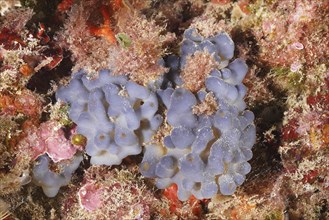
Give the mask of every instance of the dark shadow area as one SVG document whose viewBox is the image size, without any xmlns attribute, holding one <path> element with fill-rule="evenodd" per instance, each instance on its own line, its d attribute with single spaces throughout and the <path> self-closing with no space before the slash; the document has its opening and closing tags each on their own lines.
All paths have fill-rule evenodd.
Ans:
<svg viewBox="0 0 329 220">
<path fill-rule="evenodd" d="M 58 83 L 60 79 L 64 78 L 62 77 L 70 76 L 71 72 L 71 69 L 73 65 L 71 60 L 70 57 L 70 53 L 66 52 L 64 52 L 63 57 L 64 55 L 62 62 L 55 68 L 51 70 L 49 70 L 45 68 L 43 68 L 32 76 L 27 85 L 27 88 L 40 94 L 46 94 L 51 88 L 51 82 L 55 82 Z"/>
</svg>

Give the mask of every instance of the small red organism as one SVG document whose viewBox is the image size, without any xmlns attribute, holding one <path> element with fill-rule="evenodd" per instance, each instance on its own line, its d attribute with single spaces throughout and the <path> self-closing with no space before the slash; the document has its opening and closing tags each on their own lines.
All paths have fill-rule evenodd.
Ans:
<svg viewBox="0 0 329 220">
<path fill-rule="evenodd" d="M 312 139 L 316 139 L 315 135 L 316 136 L 318 136 L 320 141 L 325 147 L 329 142 L 329 94 L 328 90 L 329 86 L 328 82 L 329 82 L 327 77 L 326 82 L 326 84 L 321 89 L 322 92 L 318 93 L 315 95 L 307 97 L 306 101 L 310 108 L 313 115 L 316 115 L 316 120 L 308 120 L 307 123 L 311 122 L 316 124 L 313 129 L 313 134 L 314 138 Z M 312 132 L 310 136 L 312 137 Z"/>
<path fill-rule="evenodd" d="M 230 213 L 230 218 L 228 219 L 237 220 L 244 219 L 246 213 L 250 213 L 254 208 L 255 210 L 256 205 L 251 203 L 247 201 L 247 199 L 242 197 L 241 199 L 240 197 L 240 203 L 233 207 L 233 208 Z"/>
<path fill-rule="evenodd" d="M 310 184 L 314 183 L 319 174 L 319 171 L 317 170 L 312 170 L 310 171 L 306 174 L 304 176 L 302 180 L 302 181 L 305 185 L 305 183 L 310 183 Z"/>
<path fill-rule="evenodd" d="M 37 38 L 41 40 L 40 44 L 41 42 L 41 44 L 45 44 L 49 42 L 50 41 L 50 37 L 46 34 L 46 28 L 44 24 L 43 23 L 39 23 L 39 26 L 38 31 L 36 35 Z"/>
<path fill-rule="evenodd" d="M 46 68 L 49 70 L 51 70 L 60 64 L 63 59 L 63 50 L 62 48 L 58 46 L 53 45 L 48 49 L 46 49 L 43 53 L 43 55 L 44 59 L 48 59 L 46 58 L 51 57 L 52 60 L 46 65 Z"/>
<path fill-rule="evenodd" d="M 51 61 L 45 65 L 50 70 L 51 70 L 57 66 L 63 59 L 63 51 L 61 47 L 55 45 L 54 43 L 47 34 L 45 25 L 41 23 L 39 23 L 39 27 L 37 33 L 35 34 L 37 39 L 39 39 L 41 44 L 44 45 L 46 44 L 50 47 L 46 49 L 42 52 L 43 58 L 45 61 L 47 58 L 51 58 Z"/>
<path fill-rule="evenodd" d="M 222 5 L 227 4 L 231 2 L 231 0 L 212 0 L 211 3 L 218 4 Z"/>
<path fill-rule="evenodd" d="M 171 213 L 175 213 L 179 215 L 179 208 L 180 210 L 183 206 L 184 205 L 182 201 L 179 200 L 177 194 L 178 188 L 176 184 L 172 184 L 170 187 L 166 188 L 163 192 L 163 196 L 169 200 L 170 202 L 170 207 L 169 209 Z M 194 216 L 201 216 L 202 212 L 202 208 L 201 204 L 203 200 L 202 201 L 197 199 L 197 198 L 192 195 L 189 199 L 188 202 L 189 205 Z"/>
<path fill-rule="evenodd" d="M 113 0 L 111 3 L 111 8 L 114 12 L 115 11 L 119 9 L 123 6 L 122 0 Z"/>
<path fill-rule="evenodd" d="M 19 69 L 19 71 L 22 75 L 26 76 L 30 76 L 33 72 L 33 68 L 31 67 L 27 64 L 23 64 Z"/>
<path fill-rule="evenodd" d="M 322 139 L 324 143 L 325 144 L 329 144 L 329 124 L 325 124 L 322 129 Z"/>
<path fill-rule="evenodd" d="M 176 209 L 181 207 L 182 205 L 182 203 L 178 198 L 177 194 L 178 188 L 176 184 L 174 184 L 164 190 L 163 192 L 163 196 L 167 198 L 170 202 L 170 212 L 174 213 L 176 210 Z"/>
<path fill-rule="evenodd" d="M 241 0 L 237 3 L 241 10 L 241 11 L 247 15 L 250 14 L 249 4 L 249 0 Z"/>
<path fill-rule="evenodd" d="M 63 0 L 58 4 L 57 9 L 59 12 L 64 12 L 71 8 L 71 7 L 73 4 L 73 0 Z"/>
<path fill-rule="evenodd" d="M 307 99 L 307 104 L 311 106 L 311 108 L 315 108 L 316 106 L 317 105 L 321 104 L 325 106 L 328 106 L 329 108 L 329 93 L 323 95 L 321 94 L 313 96 L 309 96 Z"/>
<path fill-rule="evenodd" d="M 9 50 L 16 50 L 21 46 L 26 46 L 26 44 L 21 38 L 18 34 L 15 33 L 10 31 L 9 29 L 5 28 L 3 28 L 0 32 L 0 45 L 3 45 L 4 49 Z"/>
<path fill-rule="evenodd" d="M 196 216 L 201 216 L 202 212 L 202 207 L 201 202 L 205 202 L 207 200 L 198 200 L 197 198 L 192 195 L 189 199 L 188 201 L 192 209 L 192 213 Z"/>
<path fill-rule="evenodd" d="M 295 119 L 291 119 L 284 127 L 283 125 L 282 132 L 282 137 L 284 141 L 293 141 L 298 139 L 299 137 L 299 135 L 297 131 L 298 125 L 298 121 Z"/>
<path fill-rule="evenodd" d="M 103 25 L 100 26 L 102 27 L 96 27 L 92 25 L 89 25 L 89 29 L 90 33 L 94 35 L 94 36 L 103 37 L 110 43 L 113 44 L 117 41 L 116 40 L 114 33 L 111 28 L 110 12 L 108 11 L 110 10 L 107 6 L 103 5 L 102 5 L 100 9 L 102 15 L 104 20 Z"/>
<path fill-rule="evenodd" d="M 0 106 L 1 112 L 0 110 L 0 115 L 7 115 L 7 114 L 11 115 L 15 113 L 14 99 L 10 96 L 8 95 L 0 94 Z"/>
</svg>

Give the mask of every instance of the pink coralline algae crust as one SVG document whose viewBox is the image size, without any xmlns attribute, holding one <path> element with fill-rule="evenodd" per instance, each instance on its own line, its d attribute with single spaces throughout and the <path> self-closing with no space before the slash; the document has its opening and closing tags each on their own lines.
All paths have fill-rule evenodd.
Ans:
<svg viewBox="0 0 329 220">
<path fill-rule="evenodd" d="M 64 131 L 60 128 L 57 122 L 52 121 L 48 121 L 41 124 L 39 128 L 33 127 L 29 130 L 27 136 L 20 144 L 25 145 L 24 148 L 27 148 L 28 152 L 31 152 L 32 158 L 34 160 L 39 156 L 45 153 L 47 153 L 50 158 L 55 162 L 58 162 L 62 160 L 69 159 L 73 157 L 77 150 L 70 142 L 70 141 L 66 139 L 64 135 Z"/>
<path fill-rule="evenodd" d="M 99 188 L 95 183 L 91 182 L 89 182 L 82 186 L 79 191 L 78 194 L 80 205 L 85 209 L 89 211 L 93 211 L 99 208 L 102 204 L 102 197 L 103 189 Z"/>
<path fill-rule="evenodd" d="M 84 219 L 104 219 L 104 215 L 108 219 L 151 219 L 150 214 L 159 215 L 159 213 L 156 213 L 161 205 L 161 201 L 156 198 L 152 191 L 149 190 L 142 179 L 131 172 L 127 170 L 120 170 L 114 169 L 110 170 L 104 166 L 92 166 L 85 171 L 81 186 L 73 185 L 70 186 L 70 192 L 67 198 L 63 201 L 61 219 L 67 220 Z"/>
<path fill-rule="evenodd" d="M 76 148 L 71 144 L 69 140 L 66 139 L 64 135 L 64 131 L 58 127 L 58 123 L 49 121 L 42 124 L 41 123 L 40 132 L 41 137 L 45 142 L 46 152 L 53 161 L 56 162 L 67 159 L 71 159 L 76 152 Z"/>
</svg>

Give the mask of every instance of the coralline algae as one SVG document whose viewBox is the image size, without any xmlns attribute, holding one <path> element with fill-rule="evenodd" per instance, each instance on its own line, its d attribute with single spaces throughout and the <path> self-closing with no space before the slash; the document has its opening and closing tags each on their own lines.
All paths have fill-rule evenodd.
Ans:
<svg viewBox="0 0 329 220">
<path fill-rule="evenodd" d="M 161 89 L 153 85 L 149 88 L 139 85 L 123 76 L 113 76 L 110 71 L 101 71 L 97 80 L 88 80 L 83 72 L 74 75 L 69 85 L 58 90 L 57 98 L 69 104 L 70 108 L 69 115 L 73 122 L 77 124 L 77 132 L 87 137 L 86 153 L 91 156 L 91 163 L 101 165 L 116 165 L 121 163 L 122 159 L 130 155 L 135 155 L 142 152 L 142 146 L 145 146 L 143 161 L 140 166 L 141 173 L 146 177 L 155 178 L 157 186 L 163 189 L 174 183 L 178 185 L 178 198 L 185 201 L 192 195 L 199 199 L 210 198 L 219 192 L 224 195 L 232 195 L 238 186 L 244 182 L 246 174 L 250 172 L 251 167 L 247 161 L 253 157 L 251 149 L 255 142 L 256 136 L 253 112 L 245 110 L 246 105 L 243 99 L 246 93 L 246 88 L 242 83 L 248 68 L 244 61 L 240 58 L 230 61 L 234 55 L 234 42 L 225 32 L 209 38 L 204 38 L 197 33 L 195 29 L 187 29 L 184 34 L 184 39 L 182 43 L 180 58 L 170 57 L 167 65 L 173 68 L 169 71 L 168 82 L 162 84 Z M 206 77 L 204 83 L 204 88 L 195 93 L 181 86 L 184 82 L 178 73 L 184 68 L 188 56 L 192 56 L 198 51 L 205 51 L 210 54 L 218 64 Z M 218 109 L 211 114 L 193 114 L 193 107 L 203 102 L 208 93 L 213 94 Z M 165 125 L 169 126 L 171 130 L 160 143 L 152 140 L 152 136 L 158 131 L 159 127 Z M 159 105 L 158 100 L 162 103 L 165 110 L 163 115 L 157 114 Z"/>
</svg>

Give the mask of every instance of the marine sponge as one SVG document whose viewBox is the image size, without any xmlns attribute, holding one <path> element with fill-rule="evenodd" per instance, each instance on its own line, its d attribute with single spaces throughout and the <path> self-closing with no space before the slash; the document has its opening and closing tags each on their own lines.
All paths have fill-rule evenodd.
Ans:
<svg viewBox="0 0 329 220">
<path fill-rule="evenodd" d="M 230 62 L 234 55 L 234 43 L 227 33 L 220 33 L 213 37 L 205 38 L 198 34 L 195 29 L 187 29 L 184 34 L 180 58 L 172 56 L 167 59 L 167 66 L 171 68 L 168 75 L 147 87 L 142 86 L 130 81 L 124 76 L 114 76 L 109 70 L 100 71 L 98 79 L 89 80 L 83 72 L 75 74 L 69 85 L 58 90 L 56 95 L 58 99 L 70 104 L 69 116 L 77 126 L 77 133 L 84 135 L 87 139 L 86 153 L 91 156 L 91 163 L 97 165 L 119 165 L 125 156 L 139 154 L 145 145 L 144 157 L 140 167 L 141 172 L 145 177 L 157 178 L 157 186 L 162 189 L 167 187 L 174 183 L 178 185 L 178 198 L 185 201 L 193 194 L 197 199 L 210 198 L 220 191 L 224 195 L 231 195 L 244 181 L 251 168 L 248 162 L 252 157 L 251 149 L 256 140 L 256 130 L 253 122 L 254 116 L 251 111 L 245 110 L 246 105 L 243 99 L 246 93 L 246 88 L 242 83 L 248 69 L 244 61 L 238 58 Z M 215 63 L 203 69 L 208 73 L 201 73 L 202 86 L 195 89 L 183 85 L 192 77 L 188 76 L 190 62 L 185 62 L 199 52 L 206 51 Z M 155 133 L 161 130 L 160 125 L 169 128 L 157 142 L 152 138 Z M 158 113 L 158 97 L 164 105 L 165 121 Z M 206 111 L 193 111 L 200 104 Z M 178 75 L 184 71 L 184 76 Z M 207 108 L 207 104 L 212 105 Z"/>
<path fill-rule="evenodd" d="M 104 70 L 99 73 L 99 78 L 94 80 L 88 80 L 83 72 L 81 72 L 75 75 L 68 86 L 62 88 L 57 91 L 57 98 L 70 104 L 69 116 L 77 125 L 77 133 L 84 135 L 87 139 L 86 151 L 91 157 L 91 163 L 98 165 L 117 165 L 121 163 L 122 159 L 130 155 L 135 155 L 141 152 L 141 143 L 146 142 L 151 138 L 154 132 L 162 122 L 162 116 L 154 114 L 158 111 L 158 101 L 155 93 L 146 88 L 128 80 L 123 76 L 113 76 L 110 71 Z"/>
<path fill-rule="evenodd" d="M 33 179 L 36 184 L 42 187 L 44 193 L 49 197 L 55 197 L 57 194 L 61 186 L 68 185 L 71 180 L 72 175 L 75 170 L 79 167 L 80 163 L 84 158 L 80 155 L 74 156 L 70 163 L 62 161 L 56 164 L 59 171 L 54 172 L 49 169 L 49 157 L 43 155 L 38 158 L 38 162 L 33 169 Z"/>
<path fill-rule="evenodd" d="M 172 129 L 169 135 L 163 138 L 163 143 L 153 143 L 146 146 L 143 160 L 140 169 L 143 176 L 157 178 L 157 186 L 162 189 L 167 187 L 174 183 L 178 185 L 178 198 L 185 201 L 193 194 L 197 199 L 210 198 L 220 191 L 224 195 L 232 195 L 238 186 L 244 182 L 246 174 L 250 172 L 251 167 L 247 161 L 253 157 L 251 149 L 255 142 L 256 132 L 253 122 L 254 116 L 251 111 L 245 110 L 246 105 L 243 99 L 246 93 L 246 87 L 241 83 L 247 71 L 247 65 L 239 58 L 229 63 L 234 53 L 234 44 L 227 34 L 221 33 L 211 38 L 211 41 L 205 40 L 193 30 L 189 29 L 184 34 L 188 39 L 183 41 L 180 68 L 184 68 L 186 54 L 193 54 L 203 45 L 210 45 L 208 49 L 213 48 L 212 56 L 217 60 L 218 64 L 205 79 L 205 88 L 195 94 L 184 88 L 169 88 L 162 90 L 158 90 L 158 94 L 167 110 L 166 121 Z M 204 101 L 208 93 L 214 93 L 218 108 L 213 114 L 193 114 L 193 106 Z"/>
</svg>

